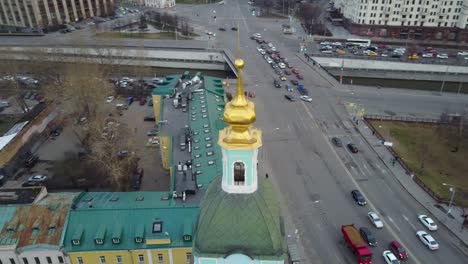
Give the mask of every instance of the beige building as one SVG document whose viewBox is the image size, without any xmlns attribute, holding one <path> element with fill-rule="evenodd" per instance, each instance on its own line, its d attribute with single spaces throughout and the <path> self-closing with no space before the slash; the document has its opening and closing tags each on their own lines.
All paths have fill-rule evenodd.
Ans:
<svg viewBox="0 0 468 264">
<path fill-rule="evenodd" d="M 145 0 L 144 2 L 145 6 L 147 6 L 157 8 L 170 8 L 175 6 L 175 0 Z"/>
<path fill-rule="evenodd" d="M 47 28 L 96 16 L 103 16 L 113 12 L 114 0 L 0 0 L 0 25 L 18 26 L 22 27 L 39 28 Z"/>
</svg>

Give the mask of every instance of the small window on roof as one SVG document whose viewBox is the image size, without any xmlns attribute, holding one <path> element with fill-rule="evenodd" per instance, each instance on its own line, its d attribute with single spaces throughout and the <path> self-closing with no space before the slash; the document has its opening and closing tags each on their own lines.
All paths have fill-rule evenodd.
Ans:
<svg viewBox="0 0 468 264">
<path fill-rule="evenodd" d="M 89 197 L 83 200 L 86 202 L 90 202 L 94 199 L 91 197 Z"/>
<path fill-rule="evenodd" d="M 197 176 L 198 175 L 203 173 L 201 172 L 203 171 L 200 170 L 196 171 Z"/>
<path fill-rule="evenodd" d="M 217 109 L 218 111 L 222 111 L 223 109 L 219 107 Z"/>
<path fill-rule="evenodd" d="M 211 137 L 205 137 L 205 141 L 207 141 L 211 140 Z"/>
<path fill-rule="evenodd" d="M 210 151 L 206 153 L 207 156 L 211 156 L 215 153 L 212 151 Z"/>
<path fill-rule="evenodd" d="M 196 121 L 196 118 L 192 118 L 192 121 Z"/>
<path fill-rule="evenodd" d="M 204 109 L 200 112 L 205 113 L 208 111 L 205 109 Z"/>
<path fill-rule="evenodd" d="M 136 201 L 144 201 L 144 197 L 142 196 L 138 197 L 137 196 Z"/>
<path fill-rule="evenodd" d="M 215 162 L 214 161 L 210 161 L 209 160 L 208 165 L 214 165 Z"/>
<path fill-rule="evenodd" d="M 135 242 L 138 243 L 142 243 L 143 242 L 143 238 L 139 237 L 135 237 Z"/>
<path fill-rule="evenodd" d="M 198 163 L 194 166 L 196 167 L 200 167 L 201 165 L 202 164 Z"/>
<path fill-rule="evenodd" d="M 202 104 L 202 108 L 204 106 L 205 100 L 201 100 L 200 103 Z M 200 98 L 203 99 L 205 98 Z"/>
<path fill-rule="evenodd" d="M 205 99 L 205 97 L 204 96 L 200 96 L 200 99 Z"/>
<path fill-rule="evenodd" d="M 194 110 L 197 108 L 193 107 L 190 109 Z"/>
<path fill-rule="evenodd" d="M 199 146 L 195 146 L 194 149 L 197 150 L 201 148 Z"/>
<path fill-rule="evenodd" d="M 95 243 L 99 245 L 102 245 L 104 241 L 101 239 L 95 239 Z"/>
<path fill-rule="evenodd" d="M 204 123 L 203 128 L 208 128 L 209 126 L 209 124 L 205 124 Z"/>
<path fill-rule="evenodd" d="M 184 235 L 183 238 L 184 241 L 191 241 L 192 240 L 192 236 L 190 235 Z"/>
<path fill-rule="evenodd" d="M 113 197 L 109 200 L 112 202 L 115 202 L 119 200 L 119 197 Z"/>
<path fill-rule="evenodd" d="M 207 118 L 207 116 L 208 115 L 204 114 L 203 113 L 202 118 Z"/>
<path fill-rule="evenodd" d="M 198 135 L 200 133 L 196 132 L 193 132 L 194 135 Z"/>
<path fill-rule="evenodd" d="M 120 239 L 118 238 L 113 238 L 112 241 L 113 244 L 119 244 L 120 243 Z"/>
<path fill-rule="evenodd" d="M 163 224 L 162 221 L 157 221 L 153 222 L 153 227 L 152 232 L 155 233 L 161 233 L 162 231 L 162 227 L 163 229 L 162 224 Z"/>
<path fill-rule="evenodd" d="M 202 156 L 200 154 L 196 154 L 195 157 L 196 158 L 200 158 Z"/>
<path fill-rule="evenodd" d="M 72 241 L 72 245 L 76 246 L 80 245 L 80 240 L 78 239 L 73 239 Z"/>
<path fill-rule="evenodd" d="M 209 129 L 205 129 L 204 132 L 205 133 L 209 133 L 211 131 Z"/>
<path fill-rule="evenodd" d="M 206 146 L 207 148 L 212 147 L 212 144 L 211 143 L 207 143 Z"/>
<path fill-rule="evenodd" d="M 198 139 L 195 139 L 194 142 L 197 143 L 201 140 Z"/>
</svg>

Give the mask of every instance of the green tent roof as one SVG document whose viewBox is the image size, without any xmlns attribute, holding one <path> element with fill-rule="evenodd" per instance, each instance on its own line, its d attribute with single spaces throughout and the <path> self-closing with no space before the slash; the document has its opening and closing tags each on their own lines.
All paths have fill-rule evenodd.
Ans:
<svg viewBox="0 0 468 264">
<path fill-rule="evenodd" d="M 285 258 L 286 250 L 284 238 L 284 233 L 281 226 L 280 211 L 279 205 L 272 185 L 268 179 L 259 178 L 259 187 L 257 191 L 251 194 L 230 194 L 223 191 L 221 187 L 221 177 L 217 177 L 211 184 L 207 191 L 201 206 L 200 214 L 198 219 L 194 244 L 194 252 L 199 256 L 225 256 L 226 253 L 233 252 L 241 252 L 257 259 L 272 259 L 279 260 Z"/>
</svg>

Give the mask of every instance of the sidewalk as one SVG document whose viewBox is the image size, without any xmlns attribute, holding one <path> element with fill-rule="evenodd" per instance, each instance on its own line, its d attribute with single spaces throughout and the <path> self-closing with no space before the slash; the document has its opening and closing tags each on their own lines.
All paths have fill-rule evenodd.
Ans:
<svg viewBox="0 0 468 264">
<path fill-rule="evenodd" d="M 393 156 L 387 148 L 379 140 L 372 132 L 365 122 L 360 122 L 359 125 L 355 125 L 355 126 L 366 141 L 375 152 L 377 155 L 400 183 L 413 197 L 417 201 L 430 212 L 430 214 L 448 229 L 451 233 L 463 242 L 458 245 L 465 255 L 468 255 L 468 228 L 461 230 L 461 227 L 463 222 L 462 209 L 457 207 L 453 208 L 451 213 L 447 217 L 446 214 L 448 206 L 444 204 L 439 204 L 416 183 L 412 179 L 411 175 L 408 175 L 405 169 L 398 162 L 393 166 L 391 160 Z M 351 114 L 347 108 L 347 110 L 351 117 Z"/>
</svg>

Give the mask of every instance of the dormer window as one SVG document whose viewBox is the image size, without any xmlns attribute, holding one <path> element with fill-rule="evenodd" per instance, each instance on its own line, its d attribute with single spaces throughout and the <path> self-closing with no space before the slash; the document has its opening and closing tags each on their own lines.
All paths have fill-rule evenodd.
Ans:
<svg viewBox="0 0 468 264">
<path fill-rule="evenodd" d="M 242 162 L 235 162 L 234 165 L 234 184 L 237 185 L 244 185 L 245 183 L 245 164 Z"/>
<path fill-rule="evenodd" d="M 153 222 L 153 227 L 152 232 L 155 233 L 161 233 L 162 231 L 162 221 L 157 221 Z"/>
<path fill-rule="evenodd" d="M 192 240 L 192 236 L 190 235 L 184 235 L 183 238 L 184 241 L 191 241 Z"/>
<path fill-rule="evenodd" d="M 73 239 L 72 241 L 72 245 L 77 246 L 81 245 L 80 244 L 80 240 L 78 239 Z"/>
<path fill-rule="evenodd" d="M 103 243 L 103 239 L 95 239 L 95 243 L 98 245 L 102 245 Z"/>
<path fill-rule="evenodd" d="M 112 241 L 113 244 L 119 244 L 120 243 L 120 239 L 118 238 L 113 238 Z"/>
<path fill-rule="evenodd" d="M 140 237 L 135 237 L 135 242 L 138 243 L 142 243 L 143 241 L 144 240 Z"/>
</svg>

